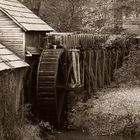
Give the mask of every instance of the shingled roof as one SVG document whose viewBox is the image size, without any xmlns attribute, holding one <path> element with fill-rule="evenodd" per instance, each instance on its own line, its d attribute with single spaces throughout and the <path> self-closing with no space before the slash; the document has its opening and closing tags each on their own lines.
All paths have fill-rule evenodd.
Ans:
<svg viewBox="0 0 140 140">
<path fill-rule="evenodd" d="M 3 45 L 1 43 L 0 46 L 0 71 L 12 69 L 26 67 L 30 66 L 25 62 L 23 61 L 11 51 Z"/>
<path fill-rule="evenodd" d="M 25 31 L 53 31 L 53 28 L 52 28 L 37 16 L 30 10 L 25 6 L 17 0 L 0 0 L 0 10 L 1 10 L 14 21 Z"/>
</svg>

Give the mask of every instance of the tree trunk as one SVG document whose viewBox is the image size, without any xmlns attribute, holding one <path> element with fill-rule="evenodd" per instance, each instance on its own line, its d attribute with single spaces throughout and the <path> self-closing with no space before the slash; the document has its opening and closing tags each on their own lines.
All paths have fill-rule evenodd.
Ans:
<svg viewBox="0 0 140 140">
<path fill-rule="evenodd" d="M 122 12 L 122 8 L 117 9 L 119 8 L 115 8 L 114 11 L 114 28 L 117 30 L 121 30 L 123 25 L 123 19 Z"/>
<path fill-rule="evenodd" d="M 32 10 L 35 14 L 39 16 L 40 8 L 41 4 L 41 0 L 34 0 L 34 2 L 32 2 Z"/>
</svg>

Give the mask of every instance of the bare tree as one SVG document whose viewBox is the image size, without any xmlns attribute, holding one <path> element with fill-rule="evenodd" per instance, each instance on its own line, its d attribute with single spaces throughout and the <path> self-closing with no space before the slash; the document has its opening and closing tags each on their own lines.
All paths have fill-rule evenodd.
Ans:
<svg viewBox="0 0 140 140">
<path fill-rule="evenodd" d="M 73 31 L 78 31 L 81 29 L 82 23 L 82 19 L 83 13 L 82 15 L 83 10 L 82 8 L 88 0 L 19 0 L 21 1 L 37 15 L 38 15 L 44 20 L 52 26 L 55 30 L 60 31 L 64 31 L 68 32 Z"/>
<path fill-rule="evenodd" d="M 42 0 L 18 0 L 21 2 L 34 12 L 36 15 L 39 15 L 41 4 Z"/>
</svg>

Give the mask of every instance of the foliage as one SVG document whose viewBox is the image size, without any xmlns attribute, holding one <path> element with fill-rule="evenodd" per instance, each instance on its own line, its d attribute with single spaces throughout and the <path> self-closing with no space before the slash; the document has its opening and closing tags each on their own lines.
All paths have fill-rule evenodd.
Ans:
<svg viewBox="0 0 140 140">
<path fill-rule="evenodd" d="M 23 140 L 41 140 L 40 133 L 40 129 L 38 125 L 26 124 L 21 130 L 22 136 L 23 134 Z"/>
<path fill-rule="evenodd" d="M 103 30 L 109 30 L 111 33 L 114 27 L 116 30 L 120 30 L 118 29 L 122 28 L 123 20 L 124 19 L 128 17 L 135 18 L 133 17 L 138 17 L 138 16 L 140 13 L 140 1 L 136 0 L 118 0 L 114 1 L 110 0 L 91 0 L 91 2 L 84 8 L 86 8 L 84 17 L 83 18 L 84 29 L 88 31 L 97 32 L 106 32 Z"/>
<path fill-rule="evenodd" d="M 140 85 L 140 76 L 139 78 L 140 72 L 140 56 L 139 58 L 140 54 L 140 50 L 139 48 L 135 48 L 135 47 L 134 45 L 132 49 L 131 47 L 131 50 L 129 56 L 126 57 L 121 68 L 115 71 L 115 76 L 114 74 L 117 84 L 121 85 L 119 86 L 126 84 L 124 85 L 131 86 L 136 86 Z"/>
<path fill-rule="evenodd" d="M 86 10 L 85 9 L 85 14 L 83 18 L 84 31 L 85 30 L 92 30 L 98 32 L 99 32 L 100 29 L 107 24 L 109 23 L 107 22 L 111 22 L 108 24 L 110 25 L 113 23 L 110 23 L 114 21 L 112 21 L 113 19 L 114 18 L 110 18 L 110 16 L 111 12 L 110 12 L 109 8 L 112 2 L 109 0 L 101 0 L 103 1 L 99 0 L 100 1 L 95 0 L 93 1 L 92 1 L 89 3 L 90 4 L 84 7 Z M 111 20 L 111 21 L 108 20 L 112 19 Z"/>
</svg>

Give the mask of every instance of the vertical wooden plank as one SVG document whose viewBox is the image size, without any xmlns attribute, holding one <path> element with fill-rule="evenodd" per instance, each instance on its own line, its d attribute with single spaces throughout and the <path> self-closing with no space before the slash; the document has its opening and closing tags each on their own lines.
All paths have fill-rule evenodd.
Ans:
<svg viewBox="0 0 140 140">
<path fill-rule="evenodd" d="M 79 35 L 76 35 L 76 44 L 78 48 L 81 47 L 80 40 L 81 39 L 77 36 Z"/>
<path fill-rule="evenodd" d="M 89 83 L 88 81 L 89 85 L 88 90 L 90 96 L 91 90 L 90 92 L 91 87 L 90 83 L 91 81 L 90 76 L 91 78 L 91 70 L 90 72 L 91 68 L 91 49 L 89 49 L 89 73 L 88 71 L 89 75 Z"/>
<path fill-rule="evenodd" d="M 84 56 L 83 61 L 82 74 L 82 88 L 84 86 L 85 76 L 85 67 L 86 55 L 85 50 L 83 53 L 83 58 Z"/>
<path fill-rule="evenodd" d="M 66 49 L 70 48 L 69 47 L 69 36 L 66 36 Z"/>
<path fill-rule="evenodd" d="M 70 35 L 69 42 L 70 42 L 70 46 L 69 47 L 73 49 L 74 47 L 74 40 L 73 35 Z"/>
<path fill-rule="evenodd" d="M 100 48 L 99 52 L 98 57 L 99 55 L 98 60 L 99 60 L 98 63 L 98 83 L 99 87 L 103 87 L 102 75 L 102 71 L 101 67 L 102 63 L 102 53 Z"/>
<path fill-rule="evenodd" d="M 111 58 L 112 60 L 111 55 L 111 49 L 109 49 L 109 60 L 108 71 L 109 81 L 109 85 L 111 81 Z"/>
<path fill-rule="evenodd" d="M 103 49 L 103 69 L 102 73 L 103 77 L 102 76 L 103 82 L 103 86 L 105 83 L 105 64 L 106 60 L 105 49 Z"/>
<path fill-rule="evenodd" d="M 67 38 L 67 49 L 71 48 L 70 47 L 70 40 L 69 42 L 70 38 L 70 35 L 68 35 Z"/>
<path fill-rule="evenodd" d="M 115 65 L 115 69 L 117 69 L 118 65 L 119 52 L 118 48 L 116 51 L 116 58 Z"/>
<path fill-rule="evenodd" d="M 98 50 L 96 50 L 96 60 L 95 73 L 95 91 L 97 91 L 98 85 L 97 86 L 98 74 Z"/>
<path fill-rule="evenodd" d="M 68 36 L 64 35 L 64 44 L 66 46 L 64 46 L 66 50 L 67 46 L 67 37 Z"/>
<path fill-rule="evenodd" d="M 109 69 L 109 53 L 108 48 L 105 53 L 105 57 L 106 57 L 105 61 L 104 70 L 104 75 L 105 79 L 104 77 L 104 83 L 107 84 L 109 83 L 109 73 L 108 75 L 109 71 L 108 73 Z"/>
<path fill-rule="evenodd" d="M 91 54 L 91 61 L 92 59 L 91 66 L 91 74 L 92 86 L 92 90 L 95 91 L 96 91 L 95 84 L 95 68 L 96 70 L 95 65 L 96 61 L 95 58 L 96 60 L 95 56 L 96 58 L 95 52 L 96 51 L 92 49 Z"/>
</svg>

